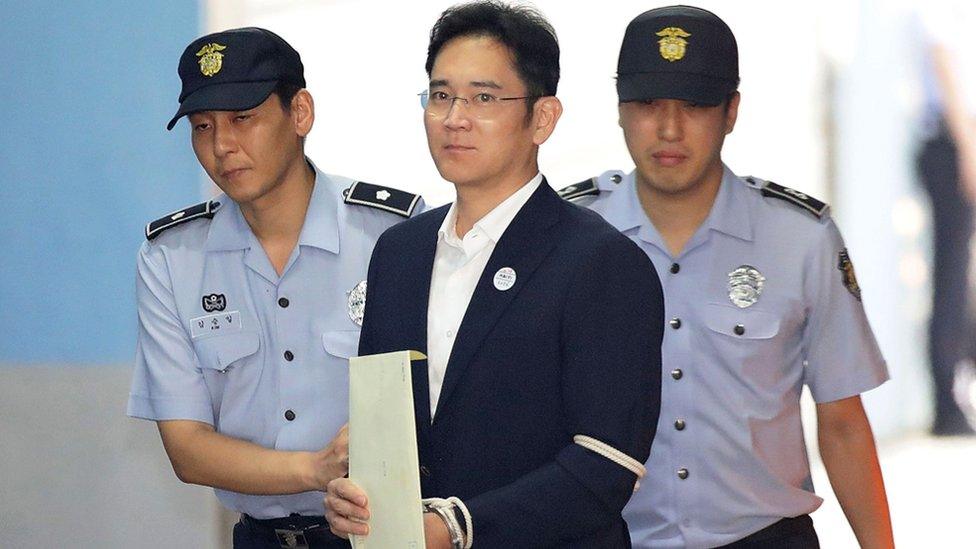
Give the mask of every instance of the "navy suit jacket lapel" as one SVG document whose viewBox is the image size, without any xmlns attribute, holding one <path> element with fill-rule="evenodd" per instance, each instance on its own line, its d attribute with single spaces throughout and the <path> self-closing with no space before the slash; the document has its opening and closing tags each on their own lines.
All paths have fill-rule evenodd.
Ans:
<svg viewBox="0 0 976 549">
<path fill-rule="evenodd" d="M 541 184 L 514 218 L 496 246 L 477 284 L 460 326 L 448 364 L 435 416 L 435 421 L 450 399 L 451 394 L 466 370 L 472 358 L 505 310 L 513 301 L 554 246 L 547 229 L 558 221 L 558 208 L 562 202 L 544 179 Z M 504 267 L 512 268 L 516 274 L 515 284 L 506 291 L 497 290 L 494 285 L 495 272 Z"/>
<path fill-rule="evenodd" d="M 418 228 L 419 237 L 414 248 L 403 252 L 408 255 L 402 263 L 406 266 L 398 276 L 403 276 L 402 283 L 399 287 L 403 289 L 402 304 L 399 311 L 402 330 L 409 349 L 427 353 L 427 337 L 428 305 L 432 271 L 437 241 L 437 233 L 450 207 L 445 206 L 430 213 L 423 221 L 426 224 Z M 425 360 L 413 362 L 412 379 L 416 420 L 420 433 L 430 428 L 430 404 L 428 382 L 428 364 Z"/>
</svg>

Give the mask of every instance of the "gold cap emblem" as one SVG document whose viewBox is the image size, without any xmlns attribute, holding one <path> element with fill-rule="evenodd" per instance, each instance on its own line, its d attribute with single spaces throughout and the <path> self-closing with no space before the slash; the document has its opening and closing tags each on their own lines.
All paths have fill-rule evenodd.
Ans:
<svg viewBox="0 0 976 549">
<path fill-rule="evenodd" d="M 211 77 L 220 71 L 222 67 L 222 61 L 223 55 L 221 51 L 226 49 L 226 47 L 217 43 L 210 43 L 202 47 L 200 51 L 196 53 L 196 57 L 200 57 L 199 62 L 201 72 L 204 76 Z"/>
<path fill-rule="evenodd" d="M 660 51 L 661 57 L 670 62 L 681 60 L 684 56 L 686 52 L 687 41 L 684 39 L 692 35 L 682 29 L 677 27 L 667 27 L 656 33 L 657 36 L 662 37 L 659 41 Z"/>
</svg>

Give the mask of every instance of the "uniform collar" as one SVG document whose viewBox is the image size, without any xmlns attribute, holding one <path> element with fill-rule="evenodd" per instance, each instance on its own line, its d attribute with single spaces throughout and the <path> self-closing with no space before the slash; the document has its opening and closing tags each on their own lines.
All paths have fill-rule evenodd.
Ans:
<svg viewBox="0 0 976 549">
<path fill-rule="evenodd" d="M 609 223 L 622 232 L 647 224 L 651 225 L 650 221 L 640 204 L 636 192 L 636 170 L 626 175 L 621 182 L 612 189 L 599 189 L 603 191 L 611 191 L 606 203 L 604 217 Z"/>
<path fill-rule="evenodd" d="M 317 168 L 312 162 L 308 161 L 315 171 L 315 183 L 303 227 L 299 239 L 299 245 L 316 247 L 334 253 L 339 253 L 339 198 L 340 191 L 337 187 L 337 183 Z"/>
<path fill-rule="evenodd" d="M 312 163 L 308 161 L 315 171 L 315 183 L 299 240 L 299 245 L 314 246 L 335 253 L 339 251 L 338 210 L 339 205 L 337 185 L 325 174 L 319 171 Z M 211 223 L 206 246 L 206 251 L 224 251 L 245 249 L 250 248 L 255 240 L 252 233 L 237 204 L 228 197 L 222 194 L 217 199 L 222 205 L 215 215 Z"/>
<path fill-rule="evenodd" d="M 753 223 L 746 194 L 748 190 L 746 186 L 728 167 L 723 165 L 723 175 L 719 190 L 710 212 L 702 226 L 709 230 L 714 230 L 741 239 L 749 241 L 753 239 Z M 624 177 L 623 181 L 612 191 L 607 201 L 605 219 L 622 232 L 638 227 L 654 228 L 640 204 L 636 190 L 635 170 Z M 656 234 L 656 229 L 651 232 Z"/>
<path fill-rule="evenodd" d="M 753 216 L 749 214 L 750 210 L 747 193 L 750 192 L 745 183 L 732 172 L 728 167 L 723 165 L 723 176 L 719 191 L 713 204 L 711 211 L 705 221 L 704 226 L 709 229 L 723 233 L 733 237 L 747 241 L 753 241 Z"/>
<path fill-rule="evenodd" d="M 225 251 L 245 249 L 251 247 L 251 232 L 237 204 L 223 193 L 214 199 L 222 204 L 211 221 L 206 244 L 206 251 Z"/>
</svg>

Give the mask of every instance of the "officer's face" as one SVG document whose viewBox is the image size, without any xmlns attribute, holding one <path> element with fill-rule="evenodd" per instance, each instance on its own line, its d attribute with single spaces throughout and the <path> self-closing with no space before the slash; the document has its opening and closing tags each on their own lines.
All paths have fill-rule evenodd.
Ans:
<svg viewBox="0 0 976 549">
<path fill-rule="evenodd" d="M 246 206 L 271 195 L 298 170 L 304 169 L 302 139 L 310 130 L 313 117 L 311 98 L 303 89 L 296 97 L 290 113 L 283 111 L 278 97 L 273 94 L 259 106 L 246 111 L 206 111 L 189 115 L 193 149 L 200 163 L 219 188 L 237 203 Z"/>
<path fill-rule="evenodd" d="M 654 191 L 668 195 L 692 192 L 704 183 L 718 184 L 722 176 L 721 149 L 726 135 L 732 131 L 736 120 L 739 96 L 736 92 L 726 104 L 712 107 L 702 106 L 683 100 L 659 99 L 641 102 L 628 102 L 619 104 L 619 120 L 628 148 L 637 168 L 638 181 Z"/>
<path fill-rule="evenodd" d="M 445 111 L 429 106 L 424 112 L 424 122 L 431 156 L 442 177 L 458 186 L 498 188 L 502 186 L 522 184 L 537 173 L 536 157 L 538 146 L 550 136 L 561 113 L 561 106 L 555 97 L 540 98 L 528 114 L 526 100 L 497 101 L 481 94 L 487 94 L 495 98 L 527 96 L 526 88 L 513 66 L 511 54 L 507 47 L 492 38 L 462 36 L 449 41 L 437 55 L 431 71 L 430 93 L 446 97 L 460 97 L 468 99 L 468 103 L 458 99 Z M 491 104 L 474 105 L 478 101 Z"/>
</svg>

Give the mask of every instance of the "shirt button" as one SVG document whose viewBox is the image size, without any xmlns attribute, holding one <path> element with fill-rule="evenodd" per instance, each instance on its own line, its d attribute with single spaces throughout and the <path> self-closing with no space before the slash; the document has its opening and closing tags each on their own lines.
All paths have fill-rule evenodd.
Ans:
<svg viewBox="0 0 976 549">
<path fill-rule="evenodd" d="M 293 421 L 296 417 L 295 413 L 291 410 L 286 410 L 284 414 L 285 419 L 288 421 Z"/>
<path fill-rule="evenodd" d="M 680 328 L 681 326 L 681 322 L 680 318 L 676 317 L 675 317 L 671 319 L 669 323 L 672 328 L 676 330 Z"/>
<path fill-rule="evenodd" d="M 613 183 L 618 184 L 621 182 L 622 178 L 619 174 L 613 174 L 610 179 Z"/>
<path fill-rule="evenodd" d="M 452 330 L 448 330 L 446 333 L 447 337 L 450 338 L 454 337 L 454 331 Z"/>
<path fill-rule="evenodd" d="M 745 333 L 745 327 L 741 324 L 737 324 L 733 329 L 734 333 L 741 336 Z"/>
<path fill-rule="evenodd" d="M 286 361 L 291 361 L 294 359 L 294 355 L 290 350 L 286 350 L 284 353 L 284 357 Z"/>
<path fill-rule="evenodd" d="M 284 308 L 288 307 L 290 303 L 288 299 L 286 297 L 282 297 L 278 299 L 278 303 L 280 307 Z"/>
<path fill-rule="evenodd" d="M 679 380 L 683 377 L 683 373 L 681 369 L 674 369 L 671 371 L 671 375 L 674 380 Z"/>
<path fill-rule="evenodd" d="M 673 274 L 677 274 L 680 270 L 680 265 L 677 263 L 673 263 L 670 268 L 670 272 Z"/>
<path fill-rule="evenodd" d="M 679 431 L 680 431 L 684 430 L 686 425 L 684 420 L 682 419 L 677 419 L 674 423 L 674 428 Z"/>
<path fill-rule="evenodd" d="M 689 471 L 685 468 L 682 468 L 678 469 L 677 474 L 678 478 L 683 480 L 688 478 L 689 474 Z"/>
</svg>

